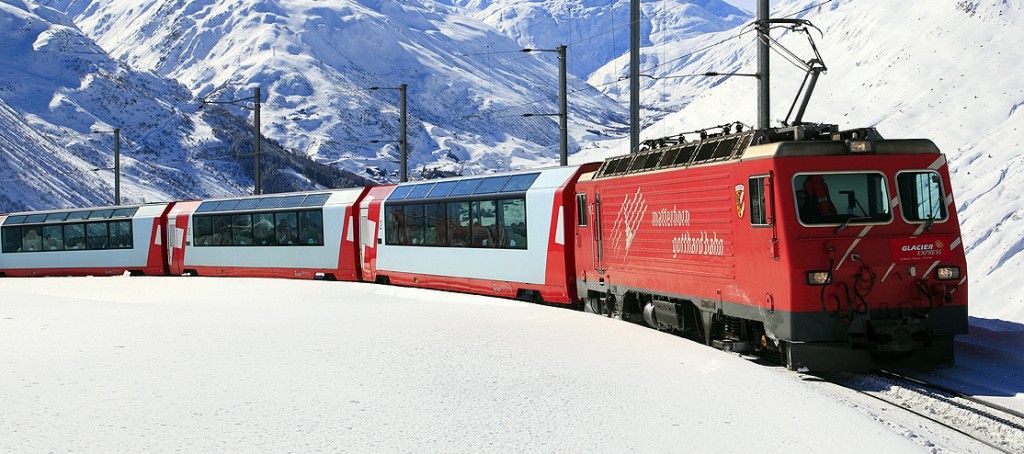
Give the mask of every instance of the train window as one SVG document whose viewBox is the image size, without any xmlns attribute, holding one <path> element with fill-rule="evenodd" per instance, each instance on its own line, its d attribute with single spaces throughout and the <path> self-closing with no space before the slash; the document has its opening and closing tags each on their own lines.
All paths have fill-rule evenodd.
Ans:
<svg viewBox="0 0 1024 454">
<path fill-rule="evenodd" d="M 317 207 L 324 206 L 330 197 L 330 194 L 316 194 L 308 195 L 306 199 L 303 202 L 301 206 L 306 207 Z"/>
<path fill-rule="evenodd" d="M 86 245 L 85 236 L 85 225 L 76 223 L 77 224 L 68 224 L 64 226 L 65 249 L 70 250 L 78 250 L 85 249 Z"/>
<path fill-rule="evenodd" d="M 497 247 L 496 236 L 497 215 L 496 208 L 496 202 L 492 200 L 474 201 L 471 205 L 472 227 L 472 245 L 476 247 Z"/>
<path fill-rule="evenodd" d="M 424 241 L 424 225 L 423 204 L 411 204 L 404 206 L 406 236 L 408 240 L 405 244 L 422 245 Z"/>
<path fill-rule="evenodd" d="M 16 216 L 12 216 L 8 217 L 4 224 L 7 225 L 11 225 L 24 223 L 25 220 L 27 216 L 23 215 L 18 215 Z"/>
<path fill-rule="evenodd" d="M 209 216 L 198 216 L 194 218 L 194 242 L 196 246 L 209 246 L 214 245 L 213 240 L 213 218 Z"/>
<path fill-rule="evenodd" d="M 240 210 L 249 210 L 256 209 L 261 199 L 255 198 L 250 198 L 248 199 L 242 199 L 238 204 L 235 209 Z"/>
<path fill-rule="evenodd" d="M 44 214 L 34 214 L 32 215 L 28 215 L 24 222 L 24 223 L 28 224 L 31 223 L 40 223 L 45 221 L 46 215 Z"/>
<path fill-rule="evenodd" d="M 288 196 L 284 197 L 284 198 L 278 208 L 286 208 L 299 207 L 303 202 L 306 196 L 304 195 L 296 195 L 294 196 Z"/>
<path fill-rule="evenodd" d="M 257 206 L 257 209 L 270 209 L 277 208 L 283 198 L 284 197 L 263 197 Z"/>
<path fill-rule="evenodd" d="M 499 192 L 508 180 L 509 176 L 498 176 L 492 177 L 484 178 L 473 194 L 490 194 Z"/>
<path fill-rule="evenodd" d="M 459 181 L 458 185 L 454 188 L 450 194 L 451 196 L 468 195 L 473 193 L 480 184 L 482 180 L 480 179 L 471 179 Z"/>
<path fill-rule="evenodd" d="M 127 217 L 131 217 L 135 215 L 138 209 L 139 208 L 123 208 L 119 209 L 115 209 L 113 213 L 112 217 L 116 218 Z"/>
<path fill-rule="evenodd" d="M 208 201 L 203 203 L 194 211 L 197 213 L 210 212 L 215 211 L 220 202 L 218 201 Z"/>
<path fill-rule="evenodd" d="M 64 249 L 64 243 L 63 226 L 59 225 L 51 225 L 43 227 L 43 235 L 44 239 L 43 244 L 43 248 L 48 251 L 58 251 Z"/>
<path fill-rule="evenodd" d="M 315 211 L 302 211 L 298 213 L 298 219 L 300 228 L 299 237 L 299 243 L 306 245 L 323 245 L 323 222 L 322 213 L 319 209 Z"/>
<path fill-rule="evenodd" d="M 931 171 L 918 171 L 916 172 L 902 172 L 897 175 L 897 182 L 901 208 L 904 218 L 909 222 L 928 222 L 945 220 L 948 216 L 941 179 L 938 173 Z"/>
<path fill-rule="evenodd" d="M 385 226 L 386 224 L 385 238 L 386 244 L 393 245 L 398 245 L 405 244 L 405 218 L 403 206 L 388 205 L 385 207 L 386 217 Z"/>
<path fill-rule="evenodd" d="M 233 200 L 225 200 L 220 202 L 217 206 L 215 211 L 225 211 L 234 210 L 237 206 L 241 200 L 235 199 Z"/>
<path fill-rule="evenodd" d="M 388 200 L 398 200 L 406 198 L 412 190 L 412 186 L 399 186 L 395 187 L 391 194 L 389 195 Z"/>
<path fill-rule="evenodd" d="M 298 244 L 297 225 L 297 213 L 293 212 L 284 212 L 282 213 L 275 213 L 276 236 L 278 245 L 294 245 Z"/>
<path fill-rule="evenodd" d="M 255 244 L 263 246 L 276 244 L 274 230 L 274 217 L 273 213 L 258 213 L 253 215 L 254 217 L 254 238 Z"/>
<path fill-rule="evenodd" d="M 41 227 L 24 227 L 22 230 L 22 237 L 23 251 L 28 252 L 42 251 L 42 240 Z"/>
<path fill-rule="evenodd" d="M 232 228 L 232 244 L 242 246 L 248 246 L 253 245 L 254 239 L 253 241 L 252 214 L 236 214 L 232 216 L 231 226 Z"/>
<path fill-rule="evenodd" d="M 232 215 L 218 215 L 212 217 L 213 221 L 213 235 L 211 245 L 218 246 L 228 246 L 232 245 Z"/>
<path fill-rule="evenodd" d="M 434 185 L 434 183 L 429 183 L 425 184 L 420 184 L 413 186 L 409 195 L 405 198 L 410 199 L 422 199 L 427 195 Z"/>
<path fill-rule="evenodd" d="M 109 236 L 107 223 L 103 222 L 98 222 L 96 223 L 86 224 L 86 238 L 88 249 L 107 249 L 108 245 Z"/>
<path fill-rule="evenodd" d="M 124 220 L 126 221 L 113 221 L 109 223 L 110 245 L 110 249 L 129 249 L 133 247 L 131 224 L 131 221 Z"/>
<path fill-rule="evenodd" d="M 501 224 L 499 230 L 498 240 L 501 248 L 520 249 L 526 249 L 527 245 L 525 199 L 518 198 L 501 200 Z"/>
<path fill-rule="evenodd" d="M 63 212 L 59 213 L 51 213 L 46 216 L 45 222 L 57 222 L 64 221 L 68 214 L 67 212 Z"/>
<path fill-rule="evenodd" d="M 445 245 L 447 225 L 447 212 L 445 203 L 429 203 L 424 205 L 425 228 L 424 235 L 424 243 L 428 245 L 437 246 L 441 246 Z"/>
<path fill-rule="evenodd" d="M 429 198 L 444 197 L 448 195 L 452 190 L 460 181 L 444 181 L 442 182 L 438 182 L 428 194 L 427 197 Z"/>
<path fill-rule="evenodd" d="M 815 174 L 802 174 L 794 176 L 794 195 L 800 220 L 806 225 L 834 225 L 890 222 L 892 218 L 889 203 L 888 191 L 884 175 L 874 172 L 857 173 Z"/>
<path fill-rule="evenodd" d="M 113 213 L 113 209 L 106 209 L 104 210 L 95 210 L 90 213 L 88 218 L 89 220 L 102 219 L 109 219 Z"/>
<path fill-rule="evenodd" d="M 84 220 L 88 218 L 90 211 L 79 211 L 77 212 L 70 212 L 67 217 L 65 221 L 80 220 Z"/>
<path fill-rule="evenodd" d="M 470 229 L 470 206 L 469 202 L 449 202 L 447 208 L 449 225 L 448 234 L 448 245 L 457 247 L 468 246 L 471 238 Z"/>
<path fill-rule="evenodd" d="M 586 227 L 588 224 L 587 210 L 586 193 L 576 193 L 577 209 L 577 219 L 579 227 Z"/>
<path fill-rule="evenodd" d="M 22 249 L 22 233 L 20 227 L 4 227 L 2 230 L 3 242 L 2 251 L 5 253 L 9 253 L 20 252 Z"/>
<path fill-rule="evenodd" d="M 502 193 L 525 191 L 529 189 L 539 176 L 539 173 L 531 173 L 533 174 L 516 175 L 509 178 L 509 180 L 501 190 Z"/>
<path fill-rule="evenodd" d="M 762 176 L 749 178 L 748 183 L 749 204 L 750 222 L 752 226 L 764 226 L 769 225 L 768 219 L 768 215 L 766 211 L 766 205 L 765 182 L 767 177 Z"/>
</svg>

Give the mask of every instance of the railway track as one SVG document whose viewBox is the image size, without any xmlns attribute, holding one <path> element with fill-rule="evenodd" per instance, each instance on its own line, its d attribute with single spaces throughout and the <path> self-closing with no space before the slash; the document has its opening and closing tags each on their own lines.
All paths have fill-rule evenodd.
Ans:
<svg viewBox="0 0 1024 454">
<path fill-rule="evenodd" d="M 949 388 L 928 383 L 888 371 L 876 371 L 862 374 L 835 374 L 822 377 L 831 382 L 877 399 L 927 419 L 1004 453 L 1024 454 L 1024 413 L 1020 412 L 958 392 Z"/>
</svg>

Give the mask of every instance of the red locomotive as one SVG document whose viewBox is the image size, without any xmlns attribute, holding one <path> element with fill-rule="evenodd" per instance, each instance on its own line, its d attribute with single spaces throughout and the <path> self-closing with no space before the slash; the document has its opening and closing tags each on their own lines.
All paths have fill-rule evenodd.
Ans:
<svg viewBox="0 0 1024 454">
<path fill-rule="evenodd" d="M 872 129 L 844 131 L 823 124 L 723 134 L 688 143 L 678 138 L 658 140 L 649 150 L 587 165 L 344 190 L 331 190 L 176 203 L 0 215 L 0 276 L 137 274 L 204 275 L 337 279 L 424 287 L 568 305 L 686 335 L 726 350 L 778 352 L 790 369 L 850 370 L 887 364 L 945 364 L 953 361 L 953 336 L 967 332 L 966 264 L 944 156 L 928 140 L 884 140 Z"/>
<path fill-rule="evenodd" d="M 791 128 L 742 132 L 689 143 L 677 143 L 605 161 L 597 172 L 583 176 L 577 184 L 577 286 L 588 310 L 643 322 L 657 328 L 687 333 L 726 350 L 778 350 L 790 368 L 851 369 L 889 363 L 945 364 L 953 361 L 953 335 L 967 333 L 966 263 L 945 158 L 929 140 L 883 140 L 873 129 L 839 132 L 834 126 L 799 126 Z"/>
</svg>

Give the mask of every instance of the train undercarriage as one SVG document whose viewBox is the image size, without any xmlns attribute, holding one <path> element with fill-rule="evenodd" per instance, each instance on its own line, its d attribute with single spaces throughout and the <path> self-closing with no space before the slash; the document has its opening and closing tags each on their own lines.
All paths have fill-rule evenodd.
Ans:
<svg viewBox="0 0 1024 454">
<path fill-rule="evenodd" d="M 643 325 L 681 336 L 720 350 L 748 355 L 781 364 L 792 370 L 820 372 L 866 370 L 888 367 L 930 367 L 953 364 L 954 358 L 953 335 L 934 335 L 928 317 L 917 314 L 902 314 L 883 318 L 871 313 L 862 314 L 845 323 L 844 331 L 830 339 L 799 340 L 775 335 L 766 330 L 764 320 L 754 319 L 764 314 L 757 310 L 735 315 L 728 314 L 720 304 L 705 300 L 697 302 L 629 290 L 622 294 L 589 291 L 583 305 L 584 311 Z"/>
</svg>

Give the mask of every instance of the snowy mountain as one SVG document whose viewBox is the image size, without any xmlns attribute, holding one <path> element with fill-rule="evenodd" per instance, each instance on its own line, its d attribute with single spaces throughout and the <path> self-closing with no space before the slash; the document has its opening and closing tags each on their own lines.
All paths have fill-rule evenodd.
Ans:
<svg viewBox="0 0 1024 454">
<path fill-rule="evenodd" d="M 557 113 L 557 67 L 543 58 L 518 52 L 520 46 L 494 29 L 462 14 L 458 9 L 432 1 L 352 0 L 331 2 L 246 0 L 181 2 L 168 0 L 124 1 L 53 0 L 47 4 L 66 12 L 110 54 L 132 66 L 180 81 L 201 98 L 215 91 L 226 99 L 248 96 L 259 85 L 267 95 L 263 108 L 265 134 L 322 162 L 393 181 L 398 157 L 399 94 L 392 90 L 367 91 L 372 86 L 393 88 L 408 84 L 410 174 L 414 179 L 432 170 L 466 173 L 550 164 L 558 158 L 558 131 L 556 118 L 522 118 L 523 113 Z M 568 83 L 572 98 L 570 133 L 573 151 L 582 143 L 622 133 L 622 108 L 575 77 Z"/>
<path fill-rule="evenodd" d="M 252 186 L 252 169 L 231 157 L 251 153 L 251 126 L 218 108 L 199 110 L 200 105 L 183 86 L 150 73 L 137 72 L 121 62 L 114 61 L 64 15 L 49 8 L 17 0 L 0 0 L 0 51 L 6 57 L 0 61 L 0 140 L 4 157 L 0 162 L 0 178 L 6 186 L 0 197 L 0 211 L 113 204 L 113 134 L 107 134 L 116 127 L 121 129 L 122 200 L 127 203 L 249 193 Z M 268 190 L 292 190 L 316 185 L 295 171 L 315 164 L 287 154 L 270 142 L 266 146 L 267 161 L 279 163 L 269 168 L 265 186 Z M 361 184 L 362 179 L 322 166 L 311 174 L 321 177 L 320 185 Z"/>
<path fill-rule="evenodd" d="M 628 61 L 630 25 L 630 0 L 569 0 L 559 1 L 533 0 L 439 0 L 461 7 L 474 17 L 498 29 L 525 47 L 551 49 L 563 44 L 572 48 L 568 55 L 568 71 L 582 78 L 587 78 L 597 69 L 622 56 Z M 641 3 L 641 45 L 654 48 L 686 38 L 735 28 L 750 20 L 751 15 L 720 0 L 668 0 Z M 627 68 L 620 65 L 622 72 Z"/>
</svg>

